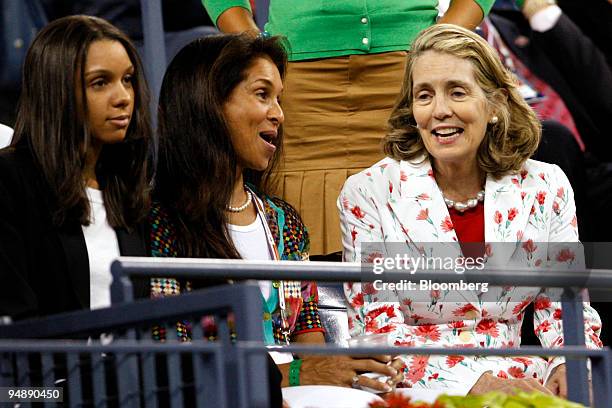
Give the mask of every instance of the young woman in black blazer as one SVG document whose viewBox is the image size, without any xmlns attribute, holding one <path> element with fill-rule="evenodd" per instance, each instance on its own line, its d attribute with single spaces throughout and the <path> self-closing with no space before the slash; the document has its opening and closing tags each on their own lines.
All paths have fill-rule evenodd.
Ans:
<svg viewBox="0 0 612 408">
<path fill-rule="evenodd" d="M 110 262 L 118 255 L 146 255 L 140 226 L 149 206 L 148 192 L 150 181 L 147 164 L 150 130 L 148 95 L 141 63 L 134 47 L 125 35 L 105 20 L 87 16 L 71 16 L 56 20 L 41 30 L 28 51 L 23 70 L 23 86 L 13 140 L 10 146 L 0 151 L 0 280 L 4 288 L 0 297 L 0 316 L 7 315 L 15 319 L 52 314 L 71 310 L 102 307 L 110 303 Z"/>
</svg>

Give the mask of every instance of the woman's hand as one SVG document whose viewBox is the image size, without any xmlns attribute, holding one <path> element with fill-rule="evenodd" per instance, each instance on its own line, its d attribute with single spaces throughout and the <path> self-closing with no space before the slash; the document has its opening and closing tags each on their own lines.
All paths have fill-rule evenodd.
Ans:
<svg viewBox="0 0 612 408">
<path fill-rule="evenodd" d="M 300 370 L 300 385 L 333 385 L 350 387 L 354 385 L 353 380 L 357 377 L 356 385 L 367 387 L 384 392 L 390 392 L 398 382 L 402 381 L 404 377 L 402 369 L 404 365 L 402 360 L 388 355 L 366 356 L 353 357 L 347 356 L 312 356 L 306 355 L 301 357 L 303 361 Z M 322 332 L 309 332 L 296 336 L 296 343 L 307 344 L 325 344 Z M 385 383 L 381 381 L 358 374 L 372 372 L 390 377 Z M 283 375 L 283 387 L 288 386 L 288 364 L 278 366 Z"/>
<path fill-rule="evenodd" d="M 399 359 L 394 359 L 390 356 L 373 356 L 356 358 L 348 356 L 302 356 L 303 363 L 301 367 L 300 380 L 300 385 L 334 385 L 348 387 L 353 386 L 353 381 L 356 376 L 358 377 L 358 386 L 367 387 L 384 392 L 389 392 L 397 383 L 403 379 L 403 372 L 400 370 L 404 363 Z M 382 383 L 376 379 L 366 377 L 358 373 L 373 372 L 390 377 L 388 381 Z"/>
<path fill-rule="evenodd" d="M 550 390 L 553 394 L 563 398 L 567 398 L 567 389 L 566 372 L 566 368 L 565 364 L 561 364 L 553 369 L 552 373 L 545 384 L 546 388 Z"/>
<path fill-rule="evenodd" d="M 525 379 L 506 379 L 495 376 L 488 372 L 481 375 L 481 376 L 472 388 L 469 393 L 475 395 L 484 394 L 491 391 L 500 391 L 509 394 L 513 394 L 519 391 L 534 392 L 539 392 L 550 395 L 554 394 L 550 390 L 539 383 L 539 381 L 533 378 Z"/>
</svg>

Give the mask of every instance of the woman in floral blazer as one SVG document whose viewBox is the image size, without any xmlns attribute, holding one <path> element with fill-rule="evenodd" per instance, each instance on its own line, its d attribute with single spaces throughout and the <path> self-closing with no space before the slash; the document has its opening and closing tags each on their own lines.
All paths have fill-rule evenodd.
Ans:
<svg viewBox="0 0 612 408">
<path fill-rule="evenodd" d="M 582 265 L 582 253 L 576 251 L 578 236 L 572 188 L 563 172 L 557 166 L 528 159 L 539 143 L 539 121 L 517 92 L 514 78 L 505 70 L 486 42 L 475 34 L 457 27 L 438 25 L 423 32 L 415 41 L 409 57 L 403 93 L 390 120 L 391 129 L 385 140 L 387 158 L 348 179 L 338 200 L 341 220 L 345 261 L 371 260 L 387 254 L 368 248 L 367 243 L 396 243 L 405 253 L 417 256 L 425 252 L 429 258 L 466 255 L 466 242 L 480 243 L 480 252 L 469 256 L 483 256 L 487 266 L 542 267 L 570 268 Z M 535 332 L 545 347 L 557 347 L 563 344 L 561 308 L 548 291 L 537 288 L 490 288 L 487 293 L 472 291 L 431 290 L 427 302 L 415 299 L 415 292 L 408 290 L 382 294 L 373 285 L 355 283 L 344 286 L 349 306 L 349 325 L 353 336 L 375 333 L 387 333 L 392 344 L 419 347 L 511 347 L 520 345 L 522 318 L 528 304 L 535 302 Z M 564 395 L 566 389 L 563 360 L 537 357 L 505 358 L 450 356 L 405 356 L 405 386 L 477 393 L 494 389 L 509 390 L 514 387 Z M 588 347 L 601 347 L 599 336 L 601 323 L 598 314 L 585 302 L 585 335 Z M 417 271 L 416 280 L 427 277 L 423 271 Z"/>
</svg>

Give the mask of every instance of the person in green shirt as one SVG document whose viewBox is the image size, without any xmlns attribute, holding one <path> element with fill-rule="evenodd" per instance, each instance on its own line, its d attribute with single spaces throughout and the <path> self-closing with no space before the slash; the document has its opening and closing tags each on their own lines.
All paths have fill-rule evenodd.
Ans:
<svg viewBox="0 0 612 408">
<path fill-rule="evenodd" d="M 289 66 L 282 104 L 285 115 L 285 159 L 279 168 L 277 193 L 299 211 L 311 234 L 311 255 L 329 255 L 341 250 L 339 222 L 335 201 L 346 178 L 362 170 L 383 157 L 380 142 L 386 131 L 386 123 L 401 86 L 406 56 L 412 41 L 420 31 L 436 23 L 438 13 L 436 0 L 325 0 L 314 2 L 299 0 L 270 0 L 269 20 L 265 26 L 266 32 L 287 37 L 289 46 Z M 259 31 L 254 21 L 248 0 L 203 0 L 203 4 L 218 28 L 224 33 L 251 32 L 256 36 Z M 493 0 L 453 0 L 447 12 L 438 21 L 474 29 L 492 7 Z M 327 259 L 340 259 L 334 255 Z"/>
</svg>

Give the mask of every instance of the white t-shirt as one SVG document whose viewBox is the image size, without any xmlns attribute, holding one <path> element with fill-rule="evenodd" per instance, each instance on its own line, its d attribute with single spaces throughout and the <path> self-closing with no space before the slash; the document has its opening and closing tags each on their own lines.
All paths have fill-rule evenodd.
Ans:
<svg viewBox="0 0 612 408">
<path fill-rule="evenodd" d="M 3 148 L 9 145 L 12 139 L 13 131 L 13 129 L 5 125 L 1 124 L 0 125 L 0 148 Z"/>
<path fill-rule="evenodd" d="M 102 195 L 102 191 L 87 187 L 86 191 L 90 202 L 91 212 L 91 225 L 82 227 L 88 253 L 90 272 L 90 305 L 91 309 L 96 309 L 110 306 L 110 287 L 112 280 L 112 276 L 110 270 L 110 266 L 113 260 L 120 256 L 120 252 L 117 237 L 115 231 L 108 223 Z"/>
<path fill-rule="evenodd" d="M 228 224 L 228 229 L 232 240 L 236 248 L 243 259 L 254 260 L 272 260 L 267 238 L 263 223 L 259 213 L 253 223 L 243 226 Z M 271 288 L 271 282 L 266 280 L 257 281 L 265 299 L 269 299 Z M 254 199 L 259 200 L 255 195 Z"/>
</svg>

